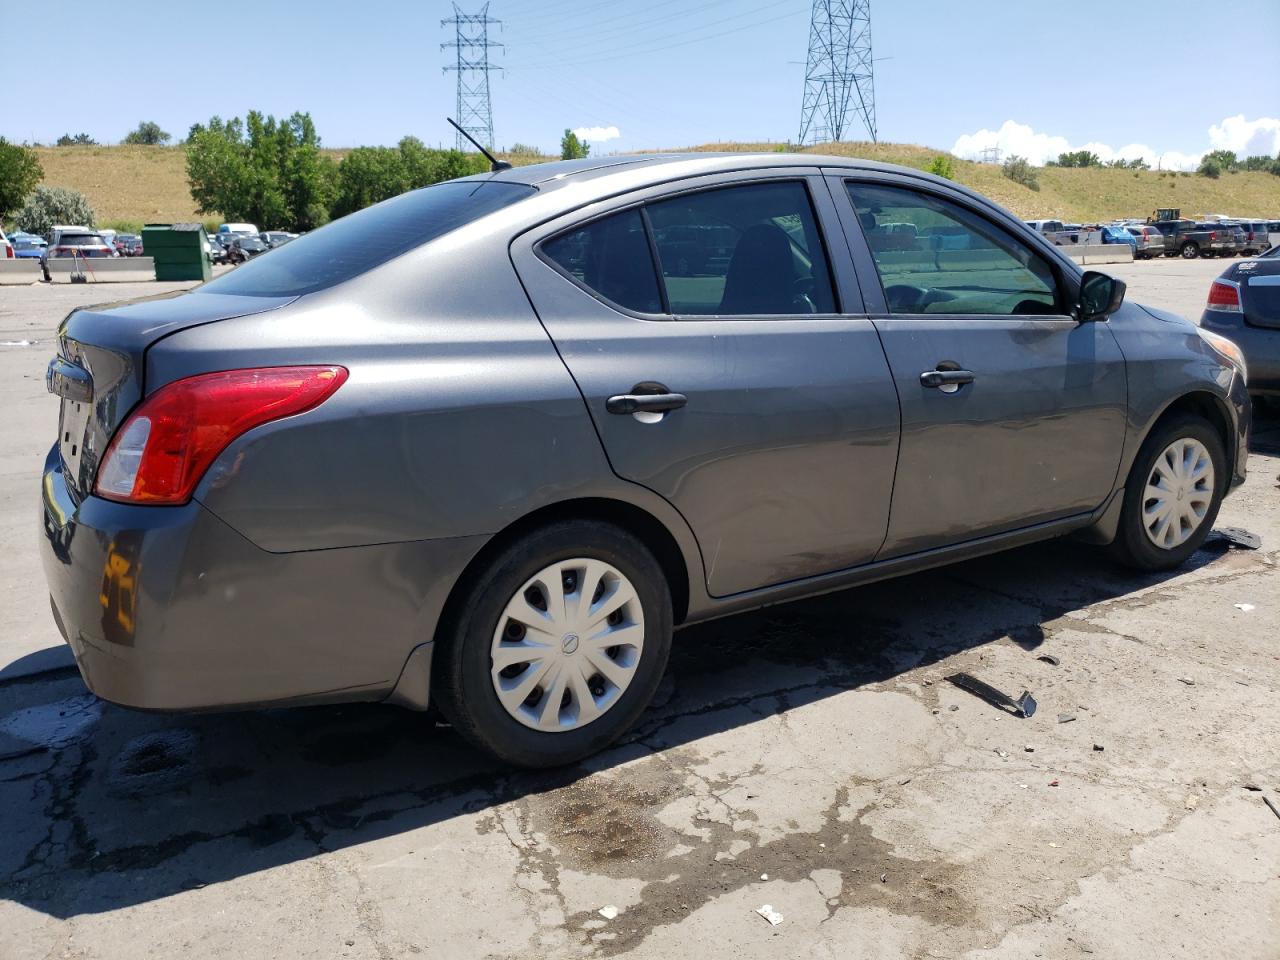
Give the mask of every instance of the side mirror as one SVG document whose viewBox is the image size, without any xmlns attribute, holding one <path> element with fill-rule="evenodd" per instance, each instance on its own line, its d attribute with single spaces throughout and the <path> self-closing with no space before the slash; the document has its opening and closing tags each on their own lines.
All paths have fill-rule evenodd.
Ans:
<svg viewBox="0 0 1280 960">
<path fill-rule="evenodd" d="M 1082 323 L 1103 320 L 1118 310 L 1123 302 L 1127 287 L 1123 281 L 1096 271 L 1086 271 L 1082 278 L 1076 312 L 1077 319 Z"/>
</svg>

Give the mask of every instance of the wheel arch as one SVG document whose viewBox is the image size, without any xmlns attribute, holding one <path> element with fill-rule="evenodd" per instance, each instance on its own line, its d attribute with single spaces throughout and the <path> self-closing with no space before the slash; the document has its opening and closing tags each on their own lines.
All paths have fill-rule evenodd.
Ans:
<svg viewBox="0 0 1280 960">
<path fill-rule="evenodd" d="M 445 602 L 435 630 L 435 639 L 440 640 L 456 621 L 457 614 L 475 578 L 497 555 L 531 531 L 558 521 L 573 520 L 595 520 L 615 525 L 636 537 L 650 549 L 662 570 L 671 592 L 673 619 L 677 625 L 684 620 L 689 610 L 691 583 L 689 563 L 675 535 L 650 511 L 627 501 L 602 497 L 584 497 L 549 504 L 534 510 L 514 521 L 490 538 L 469 562 L 455 581 Z"/>
<path fill-rule="evenodd" d="M 1163 424 L 1180 415 L 1193 414 L 1206 420 L 1212 425 L 1222 441 L 1227 467 L 1221 480 L 1224 494 L 1230 486 L 1231 466 L 1236 460 L 1236 439 L 1231 417 L 1225 400 L 1212 392 L 1205 390 L 1196 390 L 1174 398 L 1152 421 L 1144 433 L 1139 448 L 1153 432 Z"/>
</svg>

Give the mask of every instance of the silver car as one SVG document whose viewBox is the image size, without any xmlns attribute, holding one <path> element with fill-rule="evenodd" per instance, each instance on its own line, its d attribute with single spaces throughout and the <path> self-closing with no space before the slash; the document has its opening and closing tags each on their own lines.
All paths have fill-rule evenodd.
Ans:
<svg viewBox="0 0 1280 960">
<path fill-rule="evenodd" d="M 415 190 L 327 225 L 188 293 L 75 312 L 63 322 L 47 380 L 62 412 L 42 481 L 43 555 L 54 615 L 91 690 L 116 703 L 165 710 L 360 700 L 439 708 L 470 740 L 515 765 L 567 764 L 610 743 L 636 721 L 660 683 L 675 627 L 1071 533 L 1109 547 L 1120 560 L 1150 571 L 1176 567 L 1201 545 L 1227 492 L 1243 480 L 1250 415 L 1242 356 L 1232 343 L 1180 318 L 1124 301 L 1124 283 L 1080 268 L 1006 211 L 954 183 L 912 170 L 837 157 L 703 154 L 590 159 L 504 170 Z"/>
</svg>

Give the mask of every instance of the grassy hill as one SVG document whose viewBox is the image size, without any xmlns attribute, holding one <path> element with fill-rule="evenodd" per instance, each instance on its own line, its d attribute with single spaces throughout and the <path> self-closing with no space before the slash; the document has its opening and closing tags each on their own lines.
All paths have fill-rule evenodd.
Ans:
<svg viewBox="0 0 1280 960">
<path fill-rule="evenodd" d="M 1224 174 L 1218 181 L 1190 174 L 1103 169 L 1045 168 L 1039 171 L 1039 193 L 1002 177 L 999 166 L 956 160 L 956 180 L 994 199 L 1025 219 L 1053 217 L 1069 221 L 1109 220 L 1114 217 L 1142 217 L 1159 207 L 1180 207 L 1186 214 L 1219 213 L 1280 217 L 1280 178 L 1267 173 Z M 101 222 L 163 222 L 202 219 L 196 212 L 186 184 L 184 151 L 182 147 L 85 146 L 38 149 L 47 184 L 70 187 L 86 193 Z M 825 145 L 808 152 L 853 156 L 921 168 L 942 151 L 912 145 L 848 142 Z M 712 143 L 685 149 L 696 151 L 776 151 L 778 144 Z M 326 151 L 339 160 L 347 150 Z"/>
</svg>

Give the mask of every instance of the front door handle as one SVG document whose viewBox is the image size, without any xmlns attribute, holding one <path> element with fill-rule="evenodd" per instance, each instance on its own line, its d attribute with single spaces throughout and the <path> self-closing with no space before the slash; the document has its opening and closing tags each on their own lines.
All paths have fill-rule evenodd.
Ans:
<svg viewBox="0 0 1280 960">
<path fill-rule="evenodd" d="M 645 412 L 663 413 L 683 407 L 687 402 L 687 396 L 679 393 L 661 392 L 662 393 L 623 394 L 610 397 L 606 400 L 606 409 L 609 413 L 623 415 Z"/>
<path fill-rule="evenodd" d="M 932 370 L 923 372 L 920 376 L 920 382 L 923 387 L 930 388 L 942 388 L 953 387 L 957 389 L 962 385 L 971 383 L 975 380 L 975 376 L 971 371 L 963 370 Z"/>
</svg>

